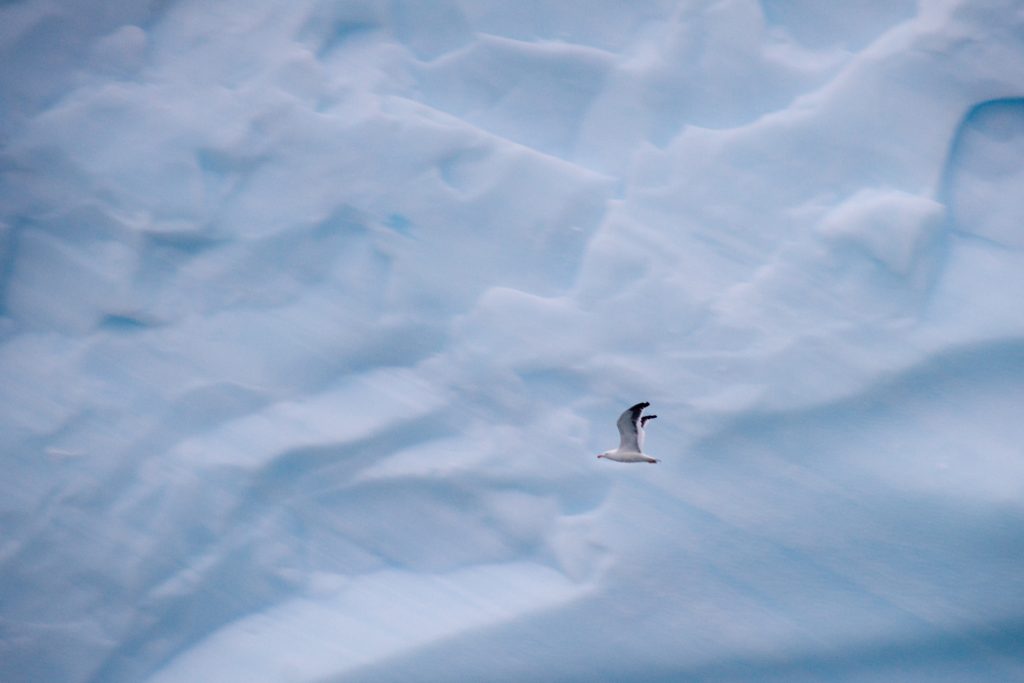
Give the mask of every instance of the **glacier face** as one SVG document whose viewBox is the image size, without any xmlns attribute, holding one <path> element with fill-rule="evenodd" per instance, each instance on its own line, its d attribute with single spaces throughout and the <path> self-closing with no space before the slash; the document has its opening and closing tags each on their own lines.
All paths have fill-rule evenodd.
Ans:
<svg viewBox="0 0 1024 683">
<path fill-rule="evenodd" d="M 0 441 L 5 475 L 0 482 L 0 679 L 73 682 L 489 680 L 974 681 L 1024 677 L 1024 583 L 1019 560 L 1024 539 L 1024 306 L 1024 11 L 1012 0 L 844 3 L 647 0 L 643 2 L 343 1 L 111 2 L 98 9 L 38 0 L 0 3 Z M 623 467 L 592 456 L 616 443 L 615 416 L 639 399 L 659 414 L 646 439 L 658 467 Z"/>
</svg>

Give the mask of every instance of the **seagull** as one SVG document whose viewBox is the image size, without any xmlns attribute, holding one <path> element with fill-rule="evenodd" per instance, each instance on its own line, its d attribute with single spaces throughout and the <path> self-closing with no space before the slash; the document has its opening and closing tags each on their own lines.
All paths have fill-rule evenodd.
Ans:
<svg viewBox="0 0 1024 683">
<path fill-rule="evenodd" d="M 647 455 L 642 452 L 644 437 L 644 426 L 647 421 L 656 418 L 656 415 L 649 415 L 641 416 L 642 411 L 649 406 L 649 402 L 642 402 L 632 406 L 623 412 L 618 419 L 617 424 L 620 435 L 620 444 L 617 449 L 607 451 L 598 455 L 597 458 L 604 458 L 620 462 L 632 463 L 636 462 L 657 463 L 658 460 Z"/>
</svg>

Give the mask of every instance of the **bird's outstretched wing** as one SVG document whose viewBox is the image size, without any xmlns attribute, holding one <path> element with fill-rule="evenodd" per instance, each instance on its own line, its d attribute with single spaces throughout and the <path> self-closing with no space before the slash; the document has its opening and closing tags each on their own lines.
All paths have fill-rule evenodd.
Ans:
<svg viewBox="0 0 1024 683">
<path fill-rule="evenodd" d="M 626 452 L 640 452 L 640 419 L 642 411 L 651 404 L 648 402 L 641 402 L 631 407 L 623 412 L 618 419 L 617 424 L 620 435 L 620 443 L 619 450 Z"/>
<path fill-rule="evenodd" d="M 640 418 L 640 421 L 637 436 L 638 444 L 640 452 L 643 452 L 643 448 L 645 439 L 645 426 L 648 421 L 657 418 L 657 415 L 645 415 Z"/>
</svg>

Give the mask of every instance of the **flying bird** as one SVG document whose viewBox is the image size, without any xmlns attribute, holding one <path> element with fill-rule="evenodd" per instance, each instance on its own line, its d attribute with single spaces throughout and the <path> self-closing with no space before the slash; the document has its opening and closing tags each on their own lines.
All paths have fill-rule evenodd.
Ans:
<svg viewBox="0 0 1024 683">
<path fill-rule="evenodd" d="M 647 455 L 642 452 L 644 439 L 644 426 L 647 421 L 656 418 L 656 415 L 640 415 L 649 406 L 649 402 L 641 402 L 625 410 L 618 419 L 617 425 L 620 436 L 620 444 L 617 449 L 607 451 L 598 455 L 597 458 L 605 458 L 616 461 L 630 463 L 638 462 L 657 463 L 658 460 Z"/>
</svg>

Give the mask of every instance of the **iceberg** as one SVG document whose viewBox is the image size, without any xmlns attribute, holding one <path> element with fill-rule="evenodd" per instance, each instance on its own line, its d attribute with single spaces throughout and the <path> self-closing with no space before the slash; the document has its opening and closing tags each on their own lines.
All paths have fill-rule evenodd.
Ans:
<svg viewBox="0 0 1024 683">
<path fill-rule="evenodd" d="M 842 4 L 740 0 L 562 2 L 283 0 L 75 3 L 17 0 L 0 4 L 0 680 L 15 683 L 473 681 L 1003 681 L 1023 678 L 1024 420 L 1024 14 L 1013 0 L 932 0 Z M 593 457 L 615 439 L 614 417 L 639 400 L 658 409 L 646 440 L 659 465 L 627 468 Z"/>
</svg>

